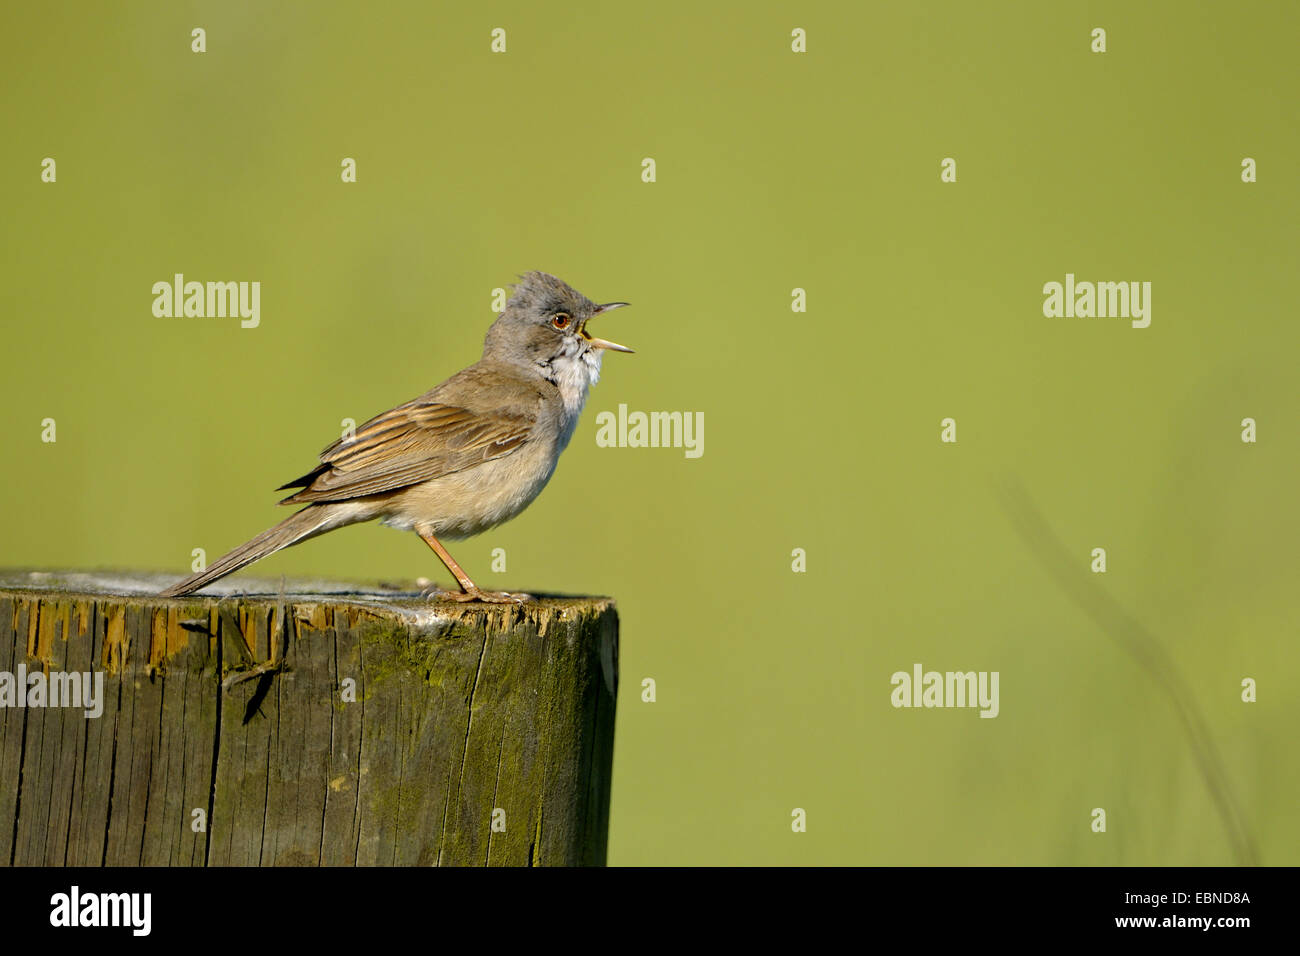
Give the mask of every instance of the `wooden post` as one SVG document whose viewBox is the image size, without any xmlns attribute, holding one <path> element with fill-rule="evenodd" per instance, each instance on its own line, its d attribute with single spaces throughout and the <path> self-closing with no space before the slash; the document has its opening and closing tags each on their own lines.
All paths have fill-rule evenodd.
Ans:
<svg viewBox="0 0 1300 956">
<path fill-rule="evenodd" d="M 599 865 L 605 863 L 617 669 L 617 616 L 611 599 L 553 597 L 528 606 L 434 604 L 411 593 L 307 582 L 274 583 L 244 579 L 216 584 L 217 597 L 156 598 L 168 579 L 137 575 L 0 571 L 0 865 Z"/>
</svg>

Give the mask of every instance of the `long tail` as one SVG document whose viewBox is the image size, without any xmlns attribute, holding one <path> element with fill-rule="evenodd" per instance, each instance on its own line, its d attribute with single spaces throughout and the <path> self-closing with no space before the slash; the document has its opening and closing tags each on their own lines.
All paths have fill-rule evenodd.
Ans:
<svg viewBox="0 0 1300 956">
<path fill-rule="evenodd" d="M 159 593 L 165 597 L 175 597 L 189 594 L 252 563 L 334 526 L 334 509 L 317 505 L 308 506 L 226 554 L 204 570 L 188 577 Z"/>
</svg>

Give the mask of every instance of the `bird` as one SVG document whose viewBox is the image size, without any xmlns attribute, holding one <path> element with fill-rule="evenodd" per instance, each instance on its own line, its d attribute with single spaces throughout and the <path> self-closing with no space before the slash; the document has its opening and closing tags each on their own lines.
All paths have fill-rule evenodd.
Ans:
<svg viewBox="0 0 1300 956">
<path fill-rule="evenodd" d="M 536 599 L 525 593 L 479 589 L 440 541 L 474 536 L 516 516 L 539 495 L 554 473 L 560 455 L 571 440 L 591 386 L 598 381 L 605 351 L 632 352 L 628 347 L 591 335 L 588 322 L 628 302 L 596 303 L 554 275 L 533 270 L 519 277 L 503 310 L 487 331 L 481 359 L 418 397 L 378 415 L 323 449 L 318 466 L 276 490 L 297 489 L 279 504 L 304 506 L 292 515 L 160 593 L 164 598 L 185 596 L 278 551 L 337 528 L 371 520 L 419 535 L 458 581 L 458 591 L 431 586 L 428 597 L 459 602 L 526 603 Z"/>
</svg>

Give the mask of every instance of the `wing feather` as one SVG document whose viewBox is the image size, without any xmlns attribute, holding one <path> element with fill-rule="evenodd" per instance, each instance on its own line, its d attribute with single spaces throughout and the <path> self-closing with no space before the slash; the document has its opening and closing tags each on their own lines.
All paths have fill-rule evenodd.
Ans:
<svg viewBox="0 0 1300 956">
<path fill-rule="evenodd" d="M 391 491 L 469 468 L 514 452 L 527 441 L 537 418 L 517 412 L 474 412 L 460 406 L 417 400 L 384 413 L 359 426 L 353 438 L 334 441 L 321 452 L 322 465 L 307 475 L 282 487 L 302 487 L 300 491 L 286 498 L 282 503 L 306 503 L 343 500 Z"/>
</svg>

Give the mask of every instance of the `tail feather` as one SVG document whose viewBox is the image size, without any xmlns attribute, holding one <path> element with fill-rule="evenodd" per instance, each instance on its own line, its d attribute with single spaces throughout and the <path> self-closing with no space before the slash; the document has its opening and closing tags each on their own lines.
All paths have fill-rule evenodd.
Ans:
<svg viewBox="0 0 1300 956">
<path fill-rule="evenodd" d="M 316 506 L 304 508 L 226 554 L 204 570 L 196 573 L 160 592 L 160 596 L 175 597 L 189 594 L 275 552 L 333 527 L 331 509 Z"/>
</svg>

